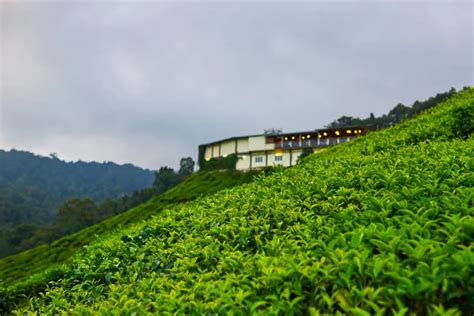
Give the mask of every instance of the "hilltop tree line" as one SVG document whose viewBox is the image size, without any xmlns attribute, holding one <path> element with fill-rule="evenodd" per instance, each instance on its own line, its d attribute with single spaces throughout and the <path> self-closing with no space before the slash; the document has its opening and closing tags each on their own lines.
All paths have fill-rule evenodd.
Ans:
<svg viewBox="0 0 474 316">
<path fill-rule="evenodd" d="M 389 126 L 399 122 L 404 119 L 415 115 L 434 106 L 452 96 L 457 91 L 452 87 L 448 92 L 440 93 L 435 96 L 423 101 L 415 101 L 410 107 L 401 103 L 397 104 L 390 112 L 379 117 L 375 117 L 374 113 L 370 113 L 369 117 L 364 119 L 348 116 L 343 116 L 327 125 L 328 128 L 333 128 L 362 125 L 372 125 L 378 128 L 381 128 Z"/>
<path fill-rule="evenodd" d="M 103 199 L 96 198 L 79 194 L 68 198 L 65 203 L 54 206 L 55 199 L 47 191 L 43 191 L 32 186 L 25 190 L 26 185 L 22 187 L 22 191 L 15 191 L 10 187 L 11 192 L 15 192 L 14 198 L 9 200 L 8 197 L 3 196 L 0 205 L 0 257 L 21 251 L 43 243 L 48 243 L 98 222 L 106 218 L 127 210 L 165 191 L 179 182 L 194 171 L 194 162 L 191 157 L 181 159 L 179 170 L 175 172 L 172 168 L 163 167 L 151 174 L 154 178 L 152 183 L 148 187 L 136 190 L 131 193 L 122 194 L 117 197 L 110 196 Z M 18 208 L 8 208 L 8 206 L 22 201 L 22 208 L 29 210 L 31 214 L 26 215 L 31 217 L 29 222 L 20 216 L 14 216 Z M 6 173 L 1 170 L 4 179 Z M 86 167 L 83 172 L 90 172 Z M 29 153 L 21 152 L 23 154 L 33 155 Z M 13 174 L 9 168 L 9 174 Z M 46 158 L 35 156 L 40 159 Z M 55 173 L 54 169 L 49 172 Z M 5 204 L 7 200 L 10 204 Z"/>
</svg>

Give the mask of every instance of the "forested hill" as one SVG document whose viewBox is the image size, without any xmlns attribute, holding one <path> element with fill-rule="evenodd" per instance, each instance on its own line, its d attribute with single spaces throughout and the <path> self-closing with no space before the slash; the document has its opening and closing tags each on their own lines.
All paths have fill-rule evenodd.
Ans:
<svg viewBox="0 0 474 316">
<path fill-rule="evenodd" d="M 42 225 L 52 221 L 56 212 L 57 207 L 70 197 L 89 197 L 97 201 L 101 200 L 107 197 L 116 197 L 126 193 L 130 193 L 138 189 L 150 187 L 154 179 L 154 175 L 152 171 L 139 168 L 130 164 L 120 165 L 110 162 L 99 163 L 95 162 L 65 162 L 54 156 L 46 157 L 35 155 L 29 152 L 13 150 L 9 151 L 0 150 L 0 227 L 10 227 L 25 223 Z"/>
</svg>

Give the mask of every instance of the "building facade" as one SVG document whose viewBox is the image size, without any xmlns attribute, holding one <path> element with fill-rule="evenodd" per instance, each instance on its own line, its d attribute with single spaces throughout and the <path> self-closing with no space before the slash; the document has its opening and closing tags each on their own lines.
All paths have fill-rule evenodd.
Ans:
<svg viewBox="0 0 474 316">
<path fill-rule="evenodd" d="M 368 125 L 333 129 L 326 129 L 304 132 L 273 134 L 262 134 L 228 138 L 199 146 L 202 153 L 199 158 L 208 161 L 213 158 L 217 159 L 224 158 L 230 155 L 236 154 L 239 158 L 236 164 L 236 169 L 243 171 L 253 169 L 257 169 L 277 165 L 288 167 L 296 164 L 299 157 L 305 148 L 311 148 L 316 152 L 321 149 L 328 146 L 348 141 L 365 134 L 371 129 Z"/>
</svg>

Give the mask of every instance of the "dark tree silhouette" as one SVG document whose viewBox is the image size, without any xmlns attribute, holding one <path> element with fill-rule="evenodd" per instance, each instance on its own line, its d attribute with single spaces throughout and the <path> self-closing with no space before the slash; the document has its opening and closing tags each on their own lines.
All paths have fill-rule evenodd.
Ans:
<svg viewBox="0 0 474 316">
<path fill-rule="evenodd" d="M 191 175 L 194 171 L 195 162 L 194 161 L 191 157 L 186 157 L 188 158 L 182 158 L 180 161 L 180 168 L 178 173 L 182 176 L 186 176 Z"/>
</svg>

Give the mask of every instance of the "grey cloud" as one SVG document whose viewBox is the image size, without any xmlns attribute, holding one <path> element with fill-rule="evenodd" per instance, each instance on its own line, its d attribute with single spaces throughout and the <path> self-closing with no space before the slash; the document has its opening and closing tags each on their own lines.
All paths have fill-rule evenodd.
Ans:
<svg viewBox="0 0 474 316">
<path fill-rule="evenodd" d="M 107 160 L 132 163 L 152 168 L 167 164 L 175 167 L 181 156 L 196 156 L 197 145 L 223 137 L 260 132 L 267 127 L 280 127 L 287 131 L 317 128 L 344 114 L 366 117 L 370 112 L 382 115 L 399 102 L 409 103 L 455 87 L 473 84 L 473 66 L 472 1 L 432 2 L 428 1 L 380 2 L 364 1 L 342 2 L 176 2 L 1 2 L 1 105 L 0 147 L 26 149 L 45 154 L 55 152 L 68 159 Z"/>
</svg>

